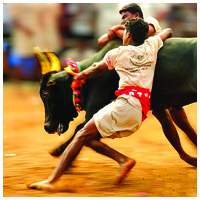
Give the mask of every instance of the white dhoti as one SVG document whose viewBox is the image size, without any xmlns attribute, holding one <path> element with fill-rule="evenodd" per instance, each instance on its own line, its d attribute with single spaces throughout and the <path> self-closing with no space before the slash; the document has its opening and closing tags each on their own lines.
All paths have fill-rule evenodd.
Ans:
<svg viewBox="0 0 200 200">
<path fill-rule="evenodd" d="M 142 123 L 142 109 L 141 105 L 138 99 L 136 98 L 135 97 L 135 101 L 138 105 L 136 107 L 130 104 L 127 100 L 127 99 L 122 98 L 118 98 L 117 100 L 112 102 L 97 112 L 93 117 L 94 117 L 94 121 L 97 128 L 102 137 L 119 138 L 128 136 L 135 132 L 137 130 L 138 130 Z"/>
</svg>

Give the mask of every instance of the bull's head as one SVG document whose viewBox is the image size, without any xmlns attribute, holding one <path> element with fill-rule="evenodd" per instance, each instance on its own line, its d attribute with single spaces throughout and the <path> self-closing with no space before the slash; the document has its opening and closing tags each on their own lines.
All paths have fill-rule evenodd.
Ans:
<svg viewBox="0 0 200 200">
<path fill-rule="evenodd" d="M 45 110 L 45 118 L 44 129 L 49 133 L 53 133 L 57 132 L 59 135 L 67 130 L 69 126 L 70 121 L 77 116 L 77 112 L 73 104 L 72 96 L 72 92 L 71 85 L 73 77 L 64 71 L 59 71 L 61 70 L 60 63 L 57 57 L 51 52 L 38 52 L 37 50 L 36 54 L 40 62 L 43 76 L 41 80 L 40 93 L 41 98 L 44 104 Z"/>
</svg>

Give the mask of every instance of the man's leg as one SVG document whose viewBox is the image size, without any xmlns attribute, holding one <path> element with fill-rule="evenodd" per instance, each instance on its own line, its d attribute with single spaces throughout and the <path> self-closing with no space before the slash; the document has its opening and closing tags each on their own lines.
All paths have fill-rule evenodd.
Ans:
<svg viewBox="0 0 200 200">
<path fill-rule="evenodd" d="M 77 156 L 81 150 L 84 145 L 88 144 L 91 146 L 95 146 L 96 151 L 99 147 L 100 148 L 103 154 L 115 159 L 116 161 L 120 163 L 121 168 L 120 172 L 115 181 L 116 185 L 117 184 L 121 183 L 131 169 L 135 164 L 135 160 L 127 157 L 123 155 L 112 149 L 99 141 L 92 140 L 99 136 L 99 133 L 95 125 L 93 118 L 85 125 L 85 127 L 79 131 L 74 139 L 70 145 L 64 152 L 59 163 L 53 172 L 49 177 L 48 179 L 37 183 L 35 183 L 28 185 L 29 188 L 34 189 L 50 189 L 54 187 L 53 184 L 61 177 L 65 170 L 69 168 L 72 162 Z M 106 148 L 106 149 L 103 153 L 102 148 Z"/>
<path fill-rule="evenodd" d="M 195 131 L 190 124 L 190 122 L 189 122 L 185 112 L 183 108 L 171 108 L 173 109 L 169 109 L 171 116 L 173 120 L 176 124 L 188 137 L 193 143 L 193 144 L 197 146 L 197 135 Z"/>
<path fill-rule="evenodd" d="M 179 137 L 176 129 L 174 125 L 170 114 L 168 110 L 166 109 L 155 109 L 157 110 L 153 110 L 153 112 L 154 116 L 158 119 L 161 124 L 165 135 L 169 141 L 178 153 L 181 158 L 182 159 L 189 164 L 196 167 L 197 165 L 197 159 L 188 155 L 183 149 L 181 145 Z"/>
</svg>

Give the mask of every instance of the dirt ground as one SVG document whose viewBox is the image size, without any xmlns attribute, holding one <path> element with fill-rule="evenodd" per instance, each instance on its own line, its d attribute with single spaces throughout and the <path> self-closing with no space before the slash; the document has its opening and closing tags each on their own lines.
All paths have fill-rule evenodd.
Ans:
<svg viewBox="0 0 200 200">
<path fill-rule="evenodd" d="M 43 130 L 44 114 L 44 108 L 39 96 L 39 84 L 30 82 L 22 83 L 12 83 L 6 82 L 3 87 L 3 196 L 6 197 L 197 197 L 197 169 L 189 165 L 181 160 L 176 152 L 168 142 L 163 133 L 160 125 L 150 112 L 149 118 L 144 121 L 143 125 L 138 132 L 126 138 L 118 139 L 106 139 L 102 140 L 107 144 L 121 152 L 138 160 L 136 165 L 122 185 L 118 186 L 113 185 L 113 181 L 118 171 L 118 165 L 110 159 L 96 153 L 88 148 L 84 147 L 81 153 L 73 164 L 73 167 L 65 174 L 61 178 L 58 182 L 56 191 L 40 191 L 27 189 L 26 184 L 42 180 L 48 177 L 58 162 L 60 158 L 53 158 L 47 152 L 63 141 L 73 130 L 75 125 L 84 119 L 82 115 L 74 122 L 70 124 L 71 130 L 59 137 L 58 135 L 49 135 Z M 189 119 L 193 127 L 197 130 L 197 103 L 185 107 Z M 196 156 L 197 152 L 196 147 L 189 141 L 183 133 L 179 130 L 184 149 L 191 155 Z"/>
</svg>

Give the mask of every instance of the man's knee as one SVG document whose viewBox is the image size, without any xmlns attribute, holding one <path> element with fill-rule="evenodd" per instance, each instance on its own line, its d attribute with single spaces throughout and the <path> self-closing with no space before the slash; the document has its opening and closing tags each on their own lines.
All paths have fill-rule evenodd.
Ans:
<svg viewBox="0 0 200 200">
<path fill-rule="evenodd" d="M 74 139 L 77 140 L 78 140 L 84 143 L 84 145 L 90 146 L 90 142 L 89 141 L 94 139 L 99 140 L 100 138 L 100 134 L 94 129 L 89 129 L 88 127 L 84 127 L 79 131 L 78 131 Z"/>
<path fill-rule="evenodd" d="M 84 129 L 83 127 L 82 129 L 78 131 L 74 139 L 74 140 L 78 140 L 84 143 L 85 145 L 88 141 L 88 138 L 87 140 L 88 136 L 87 133 Z"/>
<path fill-rule="evenodd" d="M 74 139 L 81 141 L 85 144 L 84 145 L 90 140 L 93 139 L 95 139 L 99 138 L 100 135 L 98 131 L 94 122 L 94 121 L 93 117 L 80 131 L 78 131 Z"/>
<path fill-rule="evenodd" d="M 99 137 L 101 136 L 97 137 L 93 139 L 91 139 L 86 142 L 85 146 L 92 148 L 97 147 L 99 143 L 99 141 L 101 137 Z"/>
</svg>

